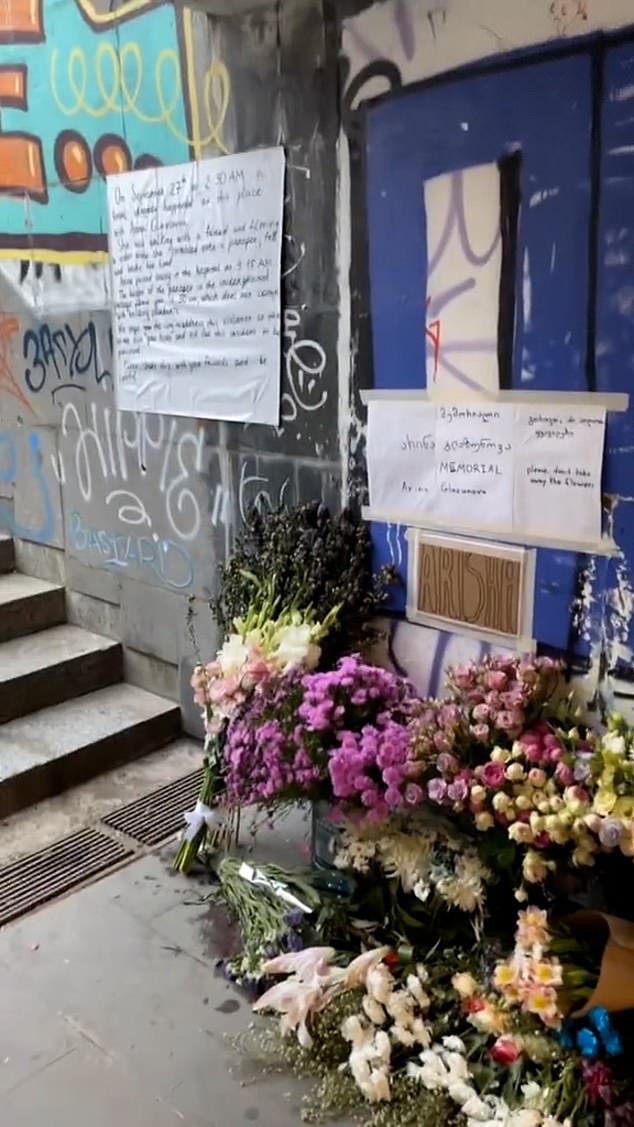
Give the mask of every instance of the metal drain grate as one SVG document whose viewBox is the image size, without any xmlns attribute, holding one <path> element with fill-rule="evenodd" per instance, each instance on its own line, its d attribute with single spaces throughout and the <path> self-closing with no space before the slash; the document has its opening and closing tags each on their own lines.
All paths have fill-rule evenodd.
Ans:
<svg viewBox="0 0 634 1127">
<path fill-rule="evenodd" d="M 140 798 L 105 817 L 101 820 L 103 824 L 146 846 L 156 845 L 184 827 L 183 813 L 194 805 L 198 797 L 204 773 L 202 768 L 189 775 L 180 778 Z"/>
<path fill-rule="evenodd" d="M 0 870 L 0 926 L 31 911 L 134 855 L 133 850 L 92 829 L 85 829 L 64 839 L 41 851 L 26 857 Z"/>
</svg>

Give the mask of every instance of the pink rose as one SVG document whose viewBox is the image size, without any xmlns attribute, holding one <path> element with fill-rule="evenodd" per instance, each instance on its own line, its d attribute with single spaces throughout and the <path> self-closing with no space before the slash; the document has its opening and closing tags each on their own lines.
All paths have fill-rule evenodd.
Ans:
<svg viewBox="0 0 634 1127">
<path fill-rule="evenodd" d="M 522 1049 L 520 1045 L 511 1037 L 499 1037 L 490 1049 L 490 1055 L 495 1062 L 502 1065 L 509 1066 L 515 1063 L 521 1055 Z"/>
<path fill-rule="evenodd" d="M 507 677 L 501 670 L 491 670 L 486 675 L 485 681 L 488 688 L 499 691 L 504 690 L 507 686 Z"/>
<path fill-rule="evenodd" d="M 457 773 L 459 769 L 459 762 L 454 756 L 447 752 L 442 752 L 437 759 L 436 765 L 439 772 L 443 775 L 453 775 Z"/>
<path fill-rule="evenodd" d="M 554 774 L 555 779 L 562 785 L 566 787 L 571 786 L 574 782 L 574 772 L 568 765 L 559 761 Z"/>
<path fill-rule="evenodd" d="M 477 742 L 485 743 L 488 741 L 490 734 L 490 730 L 488 724 L 478 724 L 470 726 L 470 733 Z"/>
<path fill-rule="evenodd" d="M 412 783 L 408 783 L 405 788 L 405 800 L 407 804 L 413 806 L 420 805 L 424 798 L 424 793 L 422 789 L 419 785 Z"/>
<path fill-rule="evenodd" d="M 522 746 L 525 758 L 529 763 L 536 764 L 540 764 L 544 761 L 547 761 L 547 757 L 543 751 L 539 743 L 533 743 L 527 744 L 522 741 Z"/>
<path fill-rule="evenodd" d="M 503 785 L 505 778 L 505 768 L 504 764 L 490 761 L 483 766 L 481 773 L 482 782 L 488 787 L 492 789 L 496 789 Z"/>
<path fill-rule="evenodd" d="M 478 723 L 487 722 L 490 716 L 490 711 L 488 705 L 484 704 L 478 704 L 474 707 L 472 715 L 474 720 Z"/>
</svg>

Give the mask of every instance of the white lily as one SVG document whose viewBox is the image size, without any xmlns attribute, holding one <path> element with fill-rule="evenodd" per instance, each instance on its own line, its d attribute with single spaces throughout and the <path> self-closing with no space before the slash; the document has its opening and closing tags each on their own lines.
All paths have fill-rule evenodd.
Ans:
<svg viewBox="0 0 634 1127">
<path fill-rule="evenodd" d="M 365 985 L 369 972 L 379 965 L 391 949 L 386 946 L 381 948 L 371 950 L 360 955 L 350 963 L 343 973 L 342 978 L 342 984 L 345 990 L 357 989 Z"/>
<path fill-rule="evenodd" d="M 333 947 L 310 947 L 300 951 L 277 956 L 263 963 L 261 968 L 266 975 L 278 975 L 295 974 L 299 980 L 304 981 L 313 977 L 317 968 L 323 969 L 325 965 L 330 964 L 337 954 Z"/>
</svg>

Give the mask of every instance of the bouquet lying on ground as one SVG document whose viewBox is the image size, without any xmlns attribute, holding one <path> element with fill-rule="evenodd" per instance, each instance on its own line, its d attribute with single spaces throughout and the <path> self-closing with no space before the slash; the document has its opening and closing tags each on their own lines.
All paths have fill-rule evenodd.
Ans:
<svg viewBox="0 0 634 1127">
<path fill-rule="evenodd" d="M 195 810 L 185 815 L 187 827 L 176 861 L 177 870 L 188 871 L 209 833 L 213 844 L 232 833 L 231 812 L 227 813 L 225 776 L 227 767 L 225 744 L 231 727 L 260 695 L 269 699 L 271 684 L 336 660 L 351 639 L 360 644 L 374 639 L 372 620 L 380 605 L 391 576 L 388 571 L 374 577 L 371 566 L 371 544 L 367 529 L 347 512 L 333 518 L 323 506 L 311 505 L 264 515 L 254 511 L 227 565 L 220 567 L 220 592 L 211 607 L 220 625 L 227 631 L 226 640 L 213 661 L 197 665 L 192 678 L 193 698 L 201 708 L 205 730 L 205 776 Z"/>
<path fill-rule="evenodd" d="M 570 897 L 592 895 L 588 876 L 599 862 L 609 870 L 634 858 L 634 735 L 621 716 L 598 733 L 583 725 L 554 662 L 544 658 L 495 657 L 452 672 L 445 700 L 421 699 L 407 680 L 352 653 L 325 670 L 309 659 L 289 667 L 272 661 L 253 690 L 223 718 L 223 799 L 230 807 L 253 803 L 270 813 L 298 801 L 328 803 L 333 817 L 333 865 L 347 881 L 343 887 L 320 873 L 288 874 L 253 864 L 246 875 L 234 860 L 220 864 L 221 892 L 240 920 L 244 946 L 227 971 L 260 992 L 256 1011 L 280 1015 L 280 1028 L 256 1031 L 259 1046 L 299 1071 L 314 1071 L 320 1078 L 314 1113 L 364 1113 L 374 1127 L 417 1127 L 445 1122 L 460 1127 L 634 1127 L 633 1028 L 628 1009 L 634 1006 L 634 927 L 618 917 L 633 912 L 626 882 L 613 916 L 575 910 Z"/>
<path fill-rule="evenodd" d="M 279 1014 L 279 1034 L 266 1027 L 254 1035 L 257 1047 L 298 1071 L 315 1073 L 321 1080 L 306 1109 L 306 1118 L 323 1119 L 356 1110 L 377 1127 L 416 1127 L 448 1122 L 461 1127 L 555 1127 L 559 1125 L 632 1124 L 634 1087 L 618 1022 L 600 1005 L 592 1006 L 585 1017 L 566 1018 L 565 1014 L 591 996 L 598 977 L 598 966 L 588 969 L 569 961 L 571 951 L 584 962 L 584 946 L 552 933 L 545 911 L 531 908 L 519 912 L 514 946 L 506 958 L 497 959 L 482 945 L 463 950 L 435 945 L 425 951 L 382 947 L 367 950 L 353 959 L 325 945 L 274 956 L 263 964 L 263 972 L 273 983 L 255 1004 L 255 1011 Z"/>
</svg>

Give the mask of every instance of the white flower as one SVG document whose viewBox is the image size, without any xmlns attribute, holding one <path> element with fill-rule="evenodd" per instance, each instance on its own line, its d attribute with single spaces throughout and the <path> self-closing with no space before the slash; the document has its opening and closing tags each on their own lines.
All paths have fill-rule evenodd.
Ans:
<svg viewBox="0 0 634 1127">
<path fill-rule="evenodd" d="M 239 674 L 242 670 L 249 657 L 249 651 L 241 635 L 237 634 L 231 634 L 218 653 L 217 658 L 225 677 Z"/>
<path fill-rule="evenodd" d="M 621 756 L 625 754 L 626 747 L 624 737 L 616 732 L 607 732 L 603 737 L 601 743 L 602 748 L 607 751 L 615 754 Z"/>
<path fill-rule="evenodd" d="M 448 1093 L 450 1097 L 455 1102 L 462 1106 L 477 1095 L 473 1087 L 463 1081 L 457 1081 L 454 1083 L 449 1082 L 448 1089 Z"/>
<path fill-rule="evenodd" d="M 469 1071 L 467 1063 L 463 1055 L 459 1053 L 443 1051 L 443 1060 L 448 1070 L 450 1083 L 463 1082 L 469 1078 Z"/>
<path fill-rule="evenodd" d="M 468 998 L 473 996 L 478 989 L 478 985 L 474 977 L 470 973 L 463 972 L 453 976 L 452 983 L 454 990 L 458 993 L 461 998 Z"/>
<path fill-rule="evenodd" d="M 393 992 L 394 984 L 394 978 L 385 964 L 382 963 L 377 966 L 371 968 L 366 977 L 366 989 L 369 995 L 379 1003 L 385 1005 Z"/>
<path fill-rule="evenodd" d="M 452 882 L 443 882 L 438 885 L 438 890 L 445 900 L 451 905 L 467 913 L 474 913 L 480 904 L 482 893 L 481 887 L 474 889 L 458 880 Z"/>
<path fill-rule="evenodd" d="M 385 1064 L 389 1063 L 391 1056 L 391 1044 L 389 1036 L 384 1030 L 379 1030 L 374 1037 L 374 1049 L 378 1059 Z"/>
<path fill-rule="evenodd" d="M 355 1082 L 368 1101 L 377 1102 L 390 1099 L 391 1095 L 388 1076 L 392 1046 L 388 1034 L 383 1030 L 376 1031 L 373 1027 L 366 1029 L 358 1021 L 347 1019 L 342 1026 L 343 1035 L 349 1040 L 356 1039 L 349 1057 L 349 1066 Z"/>
<path fill-rule="evenodd" d="M 369 994 L 363 998 L 362 1007 L 369 1020 L 376 1026 L 380 1026 L 384 1024 L 386 1017 L 383 1007 L 373 998 Z"/>
<path fill-rule="evenodd" d="M 513 1111 L 508 1118 L 509 1127 L 541 1127 L 542 1121 L 542 1117 L 541 1112 L 531 1109 L 524 1109 L 520 1108 Z"/>
<path fill-rule="evenodd" d="M 444 1077 L 436 1071 L 428 1063 L 421 1066 L 413 1066 L 416 1070 L 415 1074 L 408 1069 L 408 1074 L 420 1081 L 427 1090 L 432 1091 L 443 1089 L 445 1085 Z"/>
<path fill-rule="evenodd" d="M 391 1094 L 388 1076 L 384 1070 L 380 1069 L 373 1069 L 368 1082 L 363 1090 L 365 1096 L 371 1102 L 376 1102 L 389 1101 L 391 1098 Z"/>
<path fill-rule="evenodd" d="M 412 1033 L 415 1039 L 416 1043 L 425 1048 L 429 1047 L 431 1040 L 431 1035 L 429 1029 L 422 1018 L 416 1018 L 412 1025 Z"/>
<path fill-rule="evenodd" d="M 369 1042 L 372 1037 L 372 1030 L 365 1027 L 362 1023 L 358 1015 L 351 1015 L 342 1022 L 341 1029 L 341 1033 L 344 1039 L 352 1043 L 355 1048 Z"/>
<path fill-rule="evenodd" d="M 393 1039 L 400 1044 L 406 1047 L 414 1047 L 417 1043 L 417 1039 L 413 1030 L 408 1027 L 403 1026 L 399 1024 L 394 1024 L 391 1029 L 390 1032 Z"/>
<path fill-rule="evenodd" d="M 355 836 L 347 831 L 342 838 L 342 845 L 335 858 L 335 867 L 345 870 L 351 870 L 362 873 L 367 873 L 376 854 L 377 843 L 371 840 L 365 840 Z"/>
<path fill-rule="evenodd" d="M 389 951 L 390 947 L 384 947 L 367 951 L 353 960 L 344 971 L 342 979 L 344 989 L 351 990 L 365 985 L 368 973 L 380 964 Z"/>
<path fill-rule="evenodd" d="M 414 886 L 412 890 L 417 899 L 423 903 L 427 901 L 432 891 L 431 885 L 422 879 L 419 879 Z"/>
<path fill-rule="evenodd" d="M 281 626 L 274 639 L 272 656 L 283 674 L 300 666 L 311 671 L 318 665 L 321 654 L 320 647 L 312 641 L 312 627 L 306 624 Z"/>
<path fill-rule="evenodd" d="M 411 995 L 404 989 L 392 992 L 386 1003 L 386 1009 L 395 1022 L 407 1026 L 413 1021 L 415 1002 Z"/>
<path fill-rule="evenodd" d="M 526 1104 L 540 1099 L 543 1094 L 540 1085 L 534 1081 L 523 1084 L 520 1088 Z"/>
<path fill-rule="evenodd" d="M 465 1046 L 462 1040 L 456 1036 L 445 1036 L 442 1040 L 443 1047 L 453 1053 L 465 1054 Z"/>
<path fill-rule="evenodd" d="M 425 992 L 418 976 L 412 974 L 407 977 L 407 987 L 410 993 L 415 999 L 422 1010 L 427 1009 L 431 1003 L 429 997 Z"/>
<path fill-rule="evenodd" d="M 419 882 L 426 883 L 427 879 L 429 855 L 434 839 L 424 832 L 415 834 L 395 833 L 384 835 L 378 843 L 378 847 L 382 866 L 387 877 L 400 880 L 405 892 L 412 892 Z"/>
<path fill-rule="evenodd" d="M 491 1107 L 474 1092 L 473 1097 L 464 1102 L 462 1106 L 462 1113 L 469 1119 L 474 1120 L 479 1123 L 483 1121 L 490 1120 L 491 1112 Z"/>
</svg>

